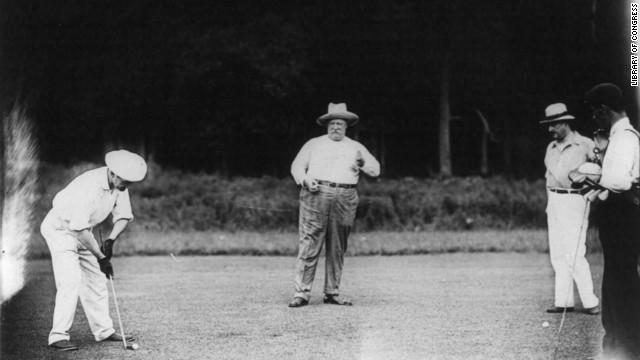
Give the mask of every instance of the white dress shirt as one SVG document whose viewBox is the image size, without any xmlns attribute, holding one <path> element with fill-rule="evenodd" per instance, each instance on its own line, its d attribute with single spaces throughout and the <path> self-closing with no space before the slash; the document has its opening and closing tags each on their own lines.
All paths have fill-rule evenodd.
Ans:
<svg viewBox="0 0 640 360">
<path fill-rule="evenodd" d="M 301 149 L 294 160 L 291 167 L 291 172 L 297 185 L 302 185 L 305 179 L 309 179 L 322 180 L 345 184 L 357 184 L 359 177 L 359 172 L 361 171 L 370 176 L 375 177 L 380 174 L 380 164 L 362 144 L 345 136 L 341 141 L 333 141 L 327 134 L 309 140 Z M 353 168 L 356 163 L 356 157 L 359 150 L 365 163 L 359 170 Z"/>
<path fill-rule="evenodd" d="M 128 189 L 121 191 L 109 188 L 107 167 L 102 167 L 84 173 L 78 176 L 55 196 L 53 200 L 53 210 L 67 225 L 69 230 L 78 231 L 92 228 L 105 220 L 110 213 L 113 215 L 113 222 L 122 219 L 133 219 Z"/>
<path fill-rule="evenodd" d="M 600 185 L 615 192 L 621 192 L 630 189 L 633 182 L 640 177 L 640 146 L 639 139 L 630 123 L 629 119 L 626 117 L 619 120 L 612 127 L 610 131 L 609 141 L 603 162 L 602 169 L 602 176 L 600 181 Z"/>
<path fill-rule="evenodd" d="M 550 143 L 547 149 L 544 161 L 547 170 L 545 175 L 547 188 L 562 188 L 569 189 L 571 186 L 571 181 L 568 176 L 570 172 L 576 169 L 581 165 L 594 157 L 593 150 L 595 146 L 593 140 L 585 137 L 572 130 L 562 142 L 555 140 Z"/>
</svg>

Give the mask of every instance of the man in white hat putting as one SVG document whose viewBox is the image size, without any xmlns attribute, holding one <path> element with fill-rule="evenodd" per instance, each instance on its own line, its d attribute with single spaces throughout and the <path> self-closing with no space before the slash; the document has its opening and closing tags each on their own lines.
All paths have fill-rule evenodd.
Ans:
<svg viewBox="0 0 640 360">
<path fill-rule="evenodd" d="M 575 281 L 584 310 L 587 314 L 596 315 L 600 313 L 599 300 L 594 294 L 592 278 L 589 265 L 585 257 L 586 251 L 586 235 L 588 227 L 589 202 L 582 196 L 582 190 L 573 188 L 569 173 L 577 169 L 583 164 L 594 158 L 594 142 L 571 129 L 570 123 L 576 118 L 569 114 L 565 105 L 559 102 L 548 106 L 545 111 L 546 118 L 539 123 L 547 125 L 553 139 L 547 148 L 544 161 L 547 170 L 545 175 L 548 199 L 547 212 L 550 259 L 555 273 L 555 304 L 547 309 L 548 313 L 574 312 L 574 290 L 573 282 Z"/>
<path fill-rule="evenodd" d="M 78 350 L 77 346 L 70 342 L 69 330 L 73 321 L 78 299 L 80 299 L 92 332 L 96 341 L 122 341 L 122 337 L 115 331 L 109 313 L 108 290 L 105 281 L 114 275 L 110 260 L 112 253 L 113 243 L 133 218 L 127 186 L 144 178 L 147 170 L 147 165 L 141 157 L 125 150 L 107 152 L 105 160 L 107 166 L 85 172 L 73 180 L 53 198 L 53 207 L 42 222 L 40 230 L 50 250 L 57 291 L 56 295 L 52 329 L 49 335 L 48 342 L 51 347 L 60 351 Z M 110 213 L 113 217 L 113 228 L 102 249 L 93 235 L 92 228 L 105 220 Z M 133 337 L 126 335 L 126 341 L 133 341 Z"/>
<path fill-rule="evenodd" d="M 339 289 L 348 237 L 353 224 L 358 203 L 358 195 L 356 189 L 360 173 L 375 177 L 381 172 L 379 163 L 362 144 L 349 138 L 345 134 L 347 127 L 355 125 L 359 119 L 357 115 L 348 111 L 345 103 L 335 104 L 331 103 L 328 107 L 328 113 L 317 119 L 318 124 L 327 128 L 327 134 L 309 140 L 300 150 L 291 166 L 291 172 L 296 183 L 302 186 L 300 194 L 299 227 L 299 252 L 295 268 L 295 291 L 293 301 L 289 303 L 289 307 L 300 307 L 308 304 L 318 261 L 324 243 L 326 243 L 326 254 L 324 294 L 324 304 L 352 305 L 351 301 L 339 297 Z"/>
</svg>

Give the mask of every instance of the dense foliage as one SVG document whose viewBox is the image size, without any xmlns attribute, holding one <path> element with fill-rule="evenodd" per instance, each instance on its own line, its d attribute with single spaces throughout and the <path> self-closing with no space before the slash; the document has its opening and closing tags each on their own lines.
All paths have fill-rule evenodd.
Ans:
<svg viewBox="0 0 640 360">
<path fill-rule="evenodd" d="M 597 82 L 616 82 L 626 91 L 629 114 L 636 120 L 635 89 L 629 86 L 628 6 L 619 2 L 568 0 L 470 2 L 459 0 L 308 1 L 292 0 L 273 2 L 233 0 L 147 1 L 61 1 L 13 0 L 0 3 L 0 105 L 11 106 L 16 98 L 27 102 L 34 119 L 43 161 L 68 164 L 80 161 L 99 162 L 105 151 L 121 147 L 131 149 L 164 166 L 190 171 L 214 172 L 230 176 L 287 176 L 287 167 L 304 141 L 323 132 L 314 121 L 326 111 L 328 102 L 343 102 L 363 120 L 348 135 L 361 141 L 382 162 L 384 173 L 391 177 L 428 177 L 440 172 L 439 119 L 446 105 L 441 102 L 444 69 L 451 69 L 447 109 L 451 113 L 450 146 L 453 176 L 485 175 L 481 168 L 482 138 L 489 129 L 492 135 L 486 146 L 488 173 L 531 178 L 544 172 L 542 160 L 548 139 L 545 128 L 538 125 L 548 103 L 564 101 L 587 135 L 595 127 L 583 102 L 584 93 Z"/>
<path fill-rule="evenodd" d="M 376 180 L 362 179 L 359 185 L 360 204 L 354 231 L 386 230 L 392 231 L 511 229 L 540 229 L 546 226 L 545 208 L 546 200 L 543 180 L 511 180 L 501 177 L 484 178 L 471 177 L 442 180 L 429 178 L 380 179 Z M 297 229 L 299 189 L 291 178 L 263 177 L 259 178 L 229 177 L 213 174 L 183 172 L 176 170 L 165 170 L 151 163 L 148 179 L 131 187 L 132 204 L 136 218 L 132 225 L 140 229 L 163 231 L 211 231 L 268 230 L 293 231 Z M 100 165 L 85 163 L 71 168 L 56 166 L 43 166 L 41 174 L 43 196 L 39 213 L 42 217 L 50 206 L 51 199 L 73 176 Z"/>
</svg>

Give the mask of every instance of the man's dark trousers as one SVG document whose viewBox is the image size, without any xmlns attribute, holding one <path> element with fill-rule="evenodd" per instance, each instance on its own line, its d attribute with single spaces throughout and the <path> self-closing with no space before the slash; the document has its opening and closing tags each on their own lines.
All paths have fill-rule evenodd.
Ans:
<svg viewBox="0 0 640 360">
<path fill-rule="evenodd" d="M 604 270 L 602 284 L 602 324 L 606 333 L 603 339 L 603 351 L 606 356 L 617 356 L 616 359 L 634 359 L 640 355 L 640 277 L 638 273 L 638 262 L 640 255 L 640 208 L 621 195 L 610 192 L 609 196 L 600 206 L 599 234 L 604 256 Z"/>
</svg>

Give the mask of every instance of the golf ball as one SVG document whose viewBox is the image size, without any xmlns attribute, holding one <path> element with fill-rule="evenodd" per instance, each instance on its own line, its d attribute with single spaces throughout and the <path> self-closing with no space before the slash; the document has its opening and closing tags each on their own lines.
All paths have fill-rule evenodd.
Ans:
<svg viewBox="0 0 640 360">
<path fill-rule="evenodd" d="M 136 350 L 139 349 L 139 345 L 135 343 L 134 343 L 131 345 L 132 349 Z"/>
<path fill-rule="evenodd" d="M 542 326 L 544 327 L 548 327 L 549 325 L 550 324 L 546 321 L 544 322 L 543 322 Z"/>
</svg>

